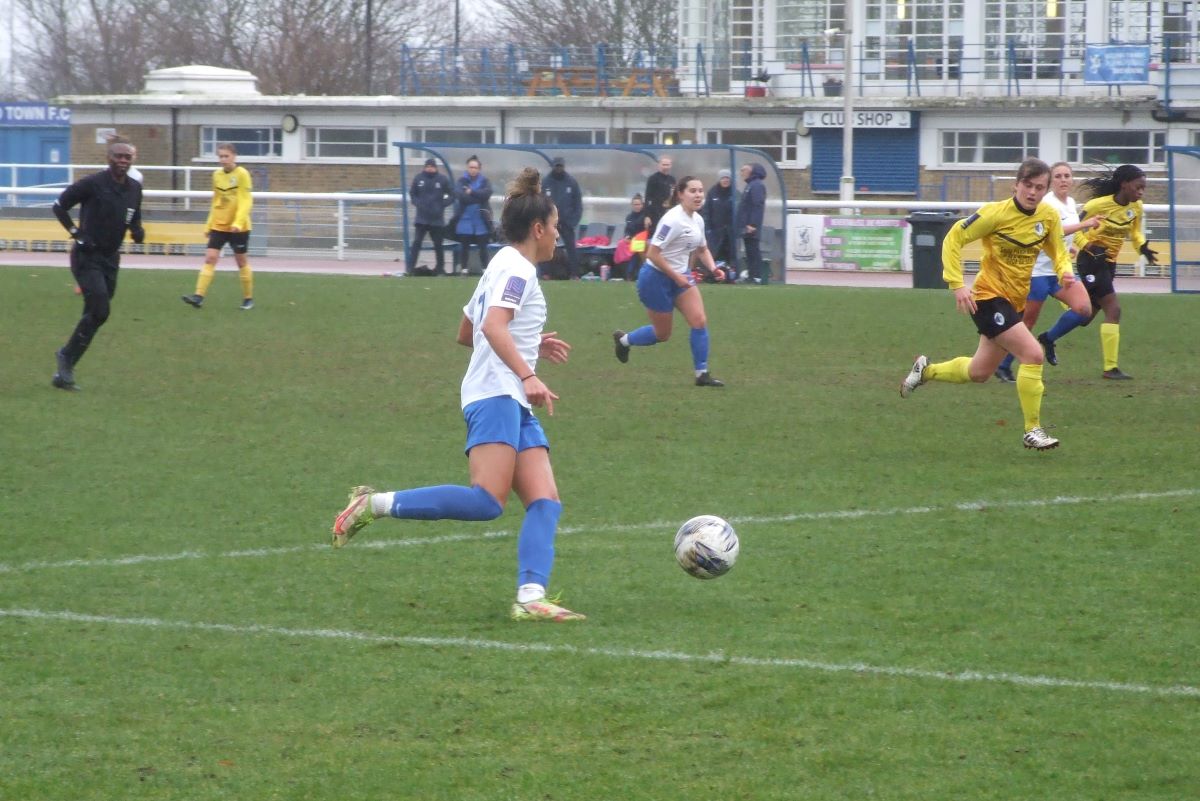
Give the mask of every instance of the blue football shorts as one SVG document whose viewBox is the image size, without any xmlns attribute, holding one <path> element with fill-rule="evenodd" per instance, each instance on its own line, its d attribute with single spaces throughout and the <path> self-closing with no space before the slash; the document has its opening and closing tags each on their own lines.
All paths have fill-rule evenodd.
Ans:
<svg viewBox="0 0 1200 801">
<path fill-rule="evenodd" d="M 1033 276 L 1031 279 L 1030 288 L 1027 296 L 1027 300 L 1043 302 L 1049 297 L 1053 296 L 1063 288 L 1056 274 L 1047 276 Z"/>
<path fill-rule="evenodd" d="M 681 287 L 647 261 L 642 266 L 637 279 L 637 289 L 639 300 L 647 309 L 657 312 L 672 312 L 675 307 L 675 299 L 694 285 L 689 277 L 689 286 Z"/>
<path fill-rule="evenodd" d="M 467 426 L 466 454 L 476 445 L 496 443 L 507 444 L 518 452 L 535 447 L 549 448 L 548 440 L 537 418 L 530 410 L 508 395 L 502 395 L 475 401 L 464 408 L 463 413 Z"/>
</svg>

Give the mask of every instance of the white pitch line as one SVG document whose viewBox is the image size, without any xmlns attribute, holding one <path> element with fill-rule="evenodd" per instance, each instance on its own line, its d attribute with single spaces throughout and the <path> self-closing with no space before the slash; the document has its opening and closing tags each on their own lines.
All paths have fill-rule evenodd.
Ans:
<svg viewBox="0 0 1200 801">
<path fill-rule="evenodd" d="M 980 511 L 988 509 L 1034 508 L 1091 503 L 1106 503 L 1195 497 L 1200 494 L 1200 487 L 1155 492 L 1140 492 L 1103 496 L 1060 496 L 1038 499 L 957 502 L 952 504 L 881 509 L 858 509 L 795 513 L 781 515 L 729 517 L 730 522 L 736 524 L 772 524 L 809 520 L 817 521 L 926 514 L 947 511 Z M 53 561 L 33 561 L 15 565 L 0 563 L 0 573 L 28 572 L 46 569 L 112 567 L 201 559 L 262 557 L 329 550 L 329 544 L 308 543 L 303 545 L 237 550 L 220 552 L 186 551 L 167 554 L 142 554 L 118 557 Z M 359 541 L 354 544 L 353 550 L 423 546 L 511 537 L 515 532 L 503 530 L 446 535 L 434 537 Z M 587 533 L 612 533 L 643 530 L 669 531 L 678 525 L 679 521 L 653 521 L 627 524 L 606 524 L 560 528 L 558 533 L 564 535 Z"/>
<path fill-rule="evenodd" d="M 697 654 L 664 650 L 647 651 L 635 649 L 581 647 L 563 644 L 517 643 L 471 638 L 380 635 L 363 632 L 331 629 L 301 629 L 254 624 L 248 625 L 163 620 L 155 618 L 129 618 L 60 611 L 15 608 L 0 610 L 0 618 L 6 618 L 139 627 L 165 630 L 213 632 L 242 635 L 256 635 L 428 647 L 450 647 L 523 653 L 562 654 L 620 659 L 690 663 L 720 663 L 752 668 L 784 668 L 839 674 L 851 674 L 960 683 L 976 682 L 1010 684 L 1025 687 L 1095 690 L 1115 693 L 1173 697 L 1200 698 L 1200 687 L 1187 685 L 1160 686 L 1136 683 L 1077 680 L 1035 675 L 971 670 L 940 671 L 855 663 L 836 663 L 800 658 L 767 658 L 738 656 L 721 653 Z"/>
</svg>

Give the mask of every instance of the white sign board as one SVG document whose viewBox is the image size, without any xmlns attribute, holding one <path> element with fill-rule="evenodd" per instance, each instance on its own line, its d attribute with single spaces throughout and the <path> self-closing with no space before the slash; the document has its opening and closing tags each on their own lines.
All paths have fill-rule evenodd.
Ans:
<svg viewBox="0 0 1200 801">
<path fill-rule="evenodd" d="M 855 128 L 890 129 L 908 129 L 912 127 L 911 112 L 895 110 L 863 110 L 852 111 L 852 118 Z M 844 112 L 840 110 L 806 110 L 803 116 L 803 125 L 809 128 L 844 128 Z"/>
</svg>

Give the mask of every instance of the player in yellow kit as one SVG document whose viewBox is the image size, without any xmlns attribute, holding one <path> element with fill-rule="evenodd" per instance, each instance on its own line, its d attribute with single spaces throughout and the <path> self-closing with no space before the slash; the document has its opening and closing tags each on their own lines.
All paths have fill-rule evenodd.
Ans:
<svg viewBox="0 0 1200 801">
<path fill-rule="evenodd" d="M 1128 380 L 1132 378 L 1118 367 L 1121 310 L 1114 285 L 1117 257 L 1127 237 L 1150 265 L 1156 264 L 1157 253 L 1150 249 L 1142 230 L 1143 212 L 1142 198 L 1146 184 L 1145 174 L 1138 166 L 1126 164 L 1083 183 L 1092 190 L 1092 197 L 1083 207 L 1083 215 L 1097 217 L 1102 221 L 1097 228 L 1076 233 L 1074 243 L 1079 251 L 1077 265 L 1080 278 L 1090 297 L 1091 307 L 1085 312 L 1065 311 L 1053 327 L 1041 337 L 1047 360 L 1053 365 L 1058 363 L 1054 343 L 1074 328 L 1088 325 L 1100 309 L 1104 311 L 1104 323 L 1099 327 L 1103 356 L 1103 379 Z"/>
<path fill-rule="evenodd" d="M 200 272 L 194 294 L 181 296 L 184 302 L 198 309 L 202 306 L 215 273 L 216 264 L 224 246 L 229 243 L 239 270 L 243 299 L 240 308 L 245 311 L 253 308 L 253 276 L 247 257 L 248 244 L 251 227 L 252 181 L 248 171 L 236 163 L 237 148 L 231 143 L 223 142 L 217 146 L 218 161 L 222 167 L 213 172 L 213 200 L 206 224 L 208 239 L 205 260 Z"/>
<path fill-rule="evenodd" d="M 1040 159 L 1028 159 L 1019 166 L 1012 199 L 985 204 L 977 213 L 954 225 L 943 244 L 943 278 L 953 292 L 957 309 L 972 316 L 980 336 L 976 354 L 933 364 L 921 354 L 900 386 L 901 397 L 907 397 L 918 387 L 931 380 L 954 383 L 987 382 L 1007 352 L 1013 354 L 1021 363 L 1017 376 L 1017 389 L 1024 420 L 1023 446 L 1044 451 L 1058 446 L 1059 441 L 1045 433 L 1039 421 L 1044 386 L 1042 381 L 1043 359 L 1042 347 L 1022 321 L 1022 313 L 1029 290 L 1033 266 L 1039 253 L 1045 250 L 1061 283 L 1067 287 L 1074 281 L 1058 210 L 1041 202 L 1049 189 L 1050 167 Z M 981 239 L 984 253 L 973 287 L 964 285 L 961 252 L 964 244 Z"/>
</svg>

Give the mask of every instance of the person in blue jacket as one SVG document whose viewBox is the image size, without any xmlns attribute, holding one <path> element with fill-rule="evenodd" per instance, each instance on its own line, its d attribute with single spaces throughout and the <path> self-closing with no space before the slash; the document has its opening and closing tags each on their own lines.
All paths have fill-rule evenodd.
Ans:
<svg viewBox="0 0 1200 801">
<path fill-rule="evenodd" d="M 423 170 L 413 179 L 409 192 L 409 200 L 416 208 L 416 215 L 413 227 L 412 243 L 406 265 L 407 274 L 414 275 L 424 236 L 428 233 L 433 243 L 435 254 L 434 275 L 445 275 L 443 236 L 445 223 L 444 209 L 454 203 L 454 194 L 449 179 L 437 170 L 437 161 L 432 157 L 425 161 Z"/>
<path fill-rule="evenodd" d="M 481 275 L 488 265 L 488 245 L 491 240 L 493 228 L 489 201 L 493 190 L 489 180 L 481 173 L 481 161 L 473 154 L 466 162 L 466 173 L 457 179 L 455 189 L 455 199 L 458 206 L 457 222 L 455 226 L 455 237 L 463 246 L 462 260 L 464 269 L 471 275 Z M 479 272 L 472 272 L 469 267 L 470 252 L 472 244 L 478 249 L 480 264 Z"/>
<path fill-rule="evenodd" d="M 760 163 L 742 165 L 739 173 L 745 185 L 737 209 L 737 230 L 743 241 L 746 259 L 745 279 L 760 283 L 769 280 L 769 268 L 764 272 L 761 250 L 761 232 L 764 218 L 766 191 L 764 180 L 766 176 L 765 169 Z"/>
<path fill-rule="evenodd" d="M 543 193 L 552 200 L 559 211 L 558 232 L 566 253 L 569 277 L 577 280 L 580 276 L 576 244 L 576 235 L 583 211 L 581 190 L 577 181 L 565 169 L 565 160 L 561 157 L 555 157 L 552 161 L 552 170 L 543 181 Z"/>
</svg>

